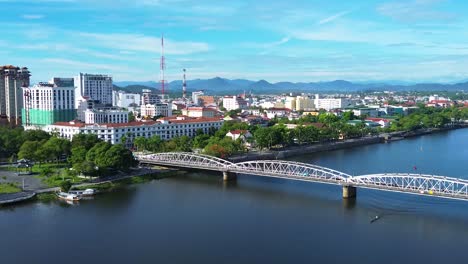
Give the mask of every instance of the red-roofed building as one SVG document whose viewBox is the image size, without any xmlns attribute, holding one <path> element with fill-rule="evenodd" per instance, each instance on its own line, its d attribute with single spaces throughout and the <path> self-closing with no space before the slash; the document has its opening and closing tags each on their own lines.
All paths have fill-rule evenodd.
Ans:
<svg viewBox="0 0 468 264">
<path fill-rule="evenodd" d="M 450 107 L 454 105 L 454 102 L 446 100 L 430 100 L 426 105 L 427 107 L 431 107 L 446 108 Z"/>
<path fill-rule="evenodd" d="M 364 120 L 374 122 L 374 123 L 378 123 L 382 128 L 386 128 L 390 126 L 391 121 L 389 119 L 379 118 L 367 118 Z"/>
<path fill-rule="evenodd" d="M 212 129 L 218 130 L 222 125 L 224 121 L 219 118 L 194 118 L 183 116 L 177 117 L 167 117 L 159 119 L 156 121 L 136 121 L 125 123 L 86 124 L 82 122 L 75 121 L 65 122 L 59 122 L 45 127 L 46 132 L 53 132 L 57 133 L 62 137 L 71 140 L 74 135 L 82 133 L 87 134 L 96 134 L 101 139 L 109 142 L 113 144 L 121 142 L 123 138 L 129 140 L 126 142 L 132 142 L 135 137 L 144 137 L 148 138 L 154 136 L 158 136 L 164 140 L 185 135 L 191 137 L 195 136 L 197 131 L 201 129 L 204 133 L 208 133 Z"/>
<path fill-rule="evenodd" d="M 182 110 L 182 114 L 191 117 L 214 117 L 217 113 L 217 111 L 211 108 L 201 107 L 188 107 Z"/>
</svg>

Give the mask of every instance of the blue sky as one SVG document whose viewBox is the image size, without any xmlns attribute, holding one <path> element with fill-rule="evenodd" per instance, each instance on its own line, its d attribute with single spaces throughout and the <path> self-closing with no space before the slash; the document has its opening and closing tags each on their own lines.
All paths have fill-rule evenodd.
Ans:
<svg viewBox="0 0 468 264">
<path fill-rule="evenodd" d="M 196 1 L 174 0 L 0 0 L 0 64 L 10 64 L 30 67 L 33 81 L 44 81 L 54 76 L 73 76 L 80 72 L 111 74 L 116 81 L 143 81 L 159 79 L 160 36 L 165 35 L 167 75 L 169 81 L 181 78 L 182 69 L 187 68 L 189 79 L 219 77 L 258 80 L 303 82 L 342 79 L 356 81 L 402 80 L 412 82 L 451 82 L 468 79 L 468 19 L 464 14 L 468 8 L 468 1 L 460 0 L 326 0 L 252 1 L 248 0 L 222 1 L 200 0 Z"/>
</svg>

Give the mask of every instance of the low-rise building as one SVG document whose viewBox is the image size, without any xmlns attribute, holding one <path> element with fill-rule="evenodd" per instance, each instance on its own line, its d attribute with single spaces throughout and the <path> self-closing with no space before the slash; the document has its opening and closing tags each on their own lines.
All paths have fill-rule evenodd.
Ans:
<svg viewBox="0 0 468 264">
<path fill-rule="evenodd" d="M 86 124 L 82 122 L 73 121 L 67 122 L 58 122 L 52 125 L 46 126 L 44 131 L 58 133 L 58 136 L 72 140 L 73 136 L 81 133 L 88 134 L 95 134 L 99 138 L 113 144 L 122 142 L 123 138 L 131 142 L 137 137 L 144 137 L 148 138 L 154 136 L 159 136 L 161 139 L 166 140 L 185 135 L 185 136 L 194 137 L 199 129 L 207 134 L 212 129 L 218 130 L 223 125 L 223 120 L 219 118 L 200 118 L 178 117 L 165 117 L 155 121 L 151 121 L 120 123 L 90 124 Z"/>
<path fill-rule="evenodd" d="M 87 109 L 85 112 L 85 124 L 107 123 L 127 123 L 129 120 L 129 111 L 124 110 L 116 108 L 98 108 L 94 109 Z"/>
<path fill-rule="evenodd" d="M 191 117 L 207 117 L 211 118 L 215 116 L 217 112 L 217 111 L 211 108 L 201 107 L 188 107 L 182 110 L 182 115 L 188 116 Z"/>
<path fill-rule="evenodd" d="M 113 106 L 115 106 L 123 108 L 129 108 L 129 106 L 139 106 L 141 102 L 141 95 L 137 93 L 129 93 L 122 91 L 113 91 Z"/>
<path fill-rule="evenodd" d="M 141 105 L 140 112 L 141 116 L 151 118 L 155 116 L 163 116 L 167 117 L 172 116 L 172 104 L 168 103 L 169 104 L 164 104 L 161 103 L 157 104 L 151 104 Z"/>
<path fill-rule="evenodd" d="M 357 108 L 352 110 L 354 115 L 356 116 L 360 116 L 375 117 L 379 116 L 379 110 L 374 108 Z"/>
<path fill-rule="evenodd" d="M 240 109 L 247 109 L 248 106 L 246 101 L 242 98 L 237 96 L 227 96 L 223 97 L 223 107 L 228 111 Z"/>
<path fill-rule="evenodd" d="M 265 111 L 265 112 L 268 118 L 283 117 L 287 116 L 291 111 L 290 109 L 286 108 L 271 108 L 266 110 Z"/>
<path fill-rule="evenodd" d="M 239 139 L 243 141 L 244 143 L 248 139 L 253 137 L 251 133 L 247 130 L 230 130 L 226 135 L 226 137 L 230 137 L 233 140 L 237 140 Z"/>
</svg>

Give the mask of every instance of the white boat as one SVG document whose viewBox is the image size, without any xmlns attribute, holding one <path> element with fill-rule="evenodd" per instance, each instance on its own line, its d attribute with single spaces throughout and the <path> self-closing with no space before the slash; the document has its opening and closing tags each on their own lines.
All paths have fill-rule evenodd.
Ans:
<svg viewBox="0 0 468 264">
<path fill-rule="evenodd" d="M 79 196 L 81 197 L 88 196 L 92 196 L 96 194 L 97 192 L 96 190 L 92 189 L 86 189 L 84 190 L 75 190 L 69 191 L 70 194 L 74 194 Z"/>
<path fill-rule="evenodd" d="M 81 199 L 78 195 L 69 193 L 62 192 L 58 192 L 57 194 L 58 198 L 68 201 L 79 201 Z"/>
</svg>

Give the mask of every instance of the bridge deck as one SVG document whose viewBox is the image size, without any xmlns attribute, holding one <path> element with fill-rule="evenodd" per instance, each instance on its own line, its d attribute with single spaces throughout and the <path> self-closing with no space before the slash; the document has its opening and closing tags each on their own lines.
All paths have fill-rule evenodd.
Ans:
<svg viewBox="0 0 468 264">
<path fill-rule="evenodd" d="M 468 200 L 468 180 L 430 175 L 408 174 L 378 174 L 357 176 L 353 176 L 334 170 L 327 168 L 309 164 L 290 161 L 274 160 L 262 160 L 234 163 L 221 159 L 205 155 L 190 153 L 163 153 L 137 156 L 138 160 L 143 163 L 165 166 L 187 168 L 254 175 L 304 181 L 356 187 L 386 191 L 461 200 Z"/>
</svg>

